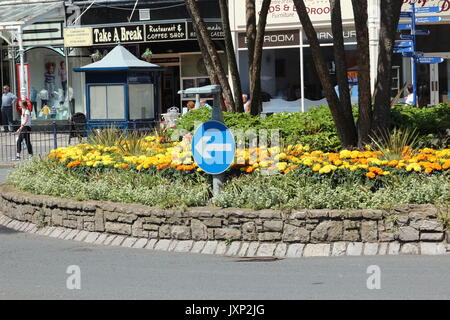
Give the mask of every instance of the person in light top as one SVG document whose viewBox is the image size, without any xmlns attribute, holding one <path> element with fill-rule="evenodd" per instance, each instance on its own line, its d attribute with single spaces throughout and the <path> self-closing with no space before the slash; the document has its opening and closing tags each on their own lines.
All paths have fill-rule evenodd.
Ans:
<svg viewBox="0 0 450 320">
<path fill-rule="evenodd" d="M 414 92 L 413 87 L 411 84 L 407 86 L 407 89 L 408 95 L 405 102 L 408 105 L 413 105 L 414 103 Z"/>
<path fill-rule="evenodd" d="M 17 154 L 15 160 L 20 160 L 21 149 L 23 140 L 25 140 L 27 148 L 28 154 L 32 157 L 33 153 L 30 136 L 31 128 L 31 113 L 27 105 L 27 101 L 21 101 L 21 112 L 22 110 L 21 119 L 21 124 L 20 128 L 16 131 L 19 135 L 17 142 Z"/>
</svg>

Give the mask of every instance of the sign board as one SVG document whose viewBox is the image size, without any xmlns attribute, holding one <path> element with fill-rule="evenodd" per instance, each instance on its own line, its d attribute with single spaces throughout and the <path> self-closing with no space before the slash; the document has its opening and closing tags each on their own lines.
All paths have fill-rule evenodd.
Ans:
<svg viewBox="0 0 450 320">
<path fill-rule="evenodd" d="M 130 43 L 143 42 L 145 38 L 144 35 L 144 25 L 127 25 L 129 26 L 106 27 L 94 28 L 92 33 L 93 37 L 93 45 L 111 44 L 118 43 L 125 44 Z"/>
<path fill-rule="evenodd" d="M 442 18 L 438 16 L 432 16 L 428 17 L 422 17 L 416 18 L 416 22 L 417 24 L 421 24 L 436 23 L 442 21 Z"/>
<path fill-rule="evenodd" d="M 427 36 L 431 34 L 430 30 L 424 29 L 416 29 L 415 34 L 415 35 L 422 36 Z"/>
<path fill-rule="evenodd" d="M 396 48 L 394 49 L 394 53 L 408 53 L 413 52 L 413 48 L 411 47 L 405 47 L 401 48 Z"/>
<path fill-rule="evenodd" d="M 415 12 L 419 15 L 426 15 L 430 14 L 442 16 L 450 16 L 450 4 L 448 0 L 416 0 L 415 7 L 416 7 Z M 404 5 L 403 3 L 402 11 L 411 11 L 411 0 L 404 0 Z"/>
<path fill-rule="evenodd" d="M 95 45 L 111 45 L 119 43 L 126 44 L 136 43 L 157 42 L 192 40 L 196 40 L 196 34 L 193 29 L 192 22 L 180 21 L 182 22 L 165 23 L 131 24 L 120 26 L 105 26 L 93 28 L 64 28 L 65 47 L 85 47 Z M 211 36 L 212 40 L 220 40 L 224 39 L 224 34 L 221 22 L 213 22 L 209 21 L 205 23 Z"/>
<path fill-rule="evenodd" d="M 172 23 L 150 24 L 145 26 L 145 41 L 149 42 L 162 41 L 173 41 L 186 40 L 187 36 L 186 23 Z"/>
<path fill-rule="evenodd" d="M 444 60 L 443 58 L 435 57 L 419 57 L 417 60 L 418 63 L 423 64 L 438 64 L 444 62 Z"/>
<path fill-rule="evenodd" d="M 334 40 L 333 34 L 331 29 L 317 29 L 316 31 L 318 40 L 320 44 L 329 44 L 333 43 L 333 38 Z M 344 29 L 343 32 L 344 43 L 356 43 L 357 41 L 356 29 Z M 303 33 L 303 43 L 305 44 L 309 44 L 309 40 L 306 35 L 307 34 Z"/>
<path fill-rule="evenodd" d="M 195 131 L 192 142 L 192 151 L 194 158 L 194 160 L 201 169 L 207 173 L 214 175 L 221 174 L 230 168 L 234 161 L 236 149 L 234 137 L 231 132 L 223 123 L 216 121 L 208 121 L 199 126 Z"/>
<path fill-rule="evenodd" d="M 411 30 L 412 28 L 412 24 L 399 24 L 397 30 L 401 31 L 404 30 Z"/>
<path fill-rule="evenodd" d="M 271 0 L 270 6 L 267 18 L 267 26 L 294 25 L 299 27 L 301 26 L 297 12 L 293 0 Z M 318 23 L 327 23 L 331 22 L 331 10 L 329 0 L 305 0 L 306 9 L 313 24 Z M 246 22 L 246 1 L 242 0 L 233 0 L 234 14 L 234 19 L 229 19 L 235 22 L 235 27 L 240 30 L 245 30 Z M 353 20 L 353 10 L 351 0 L 343 0 L 341 4 L 342 20 Z M 260 12 L 263 0 L 256 0 L 256 11 Z"/>
<path fill-rule="evenodd" d="M 402 53 L 403 57 L 407 58 L 422 57 L 424 56 L 424 53 L 422 52 L 404 52 Z"/>
<path fill-rule="evenodd" d="M 395 47 L 397 48 L 401 48 L 412 47 L 413 45 L 413 41 L 395 41 Z"/>
<path fill-rule="evenodd" d="M 400 15 L 401 18 L 410 18 L 412 17 L 412 13 L 410 12 L 401 12 Z"/>
<path fill-rule="evenodd" d="M 64 31 L 64 46 L 67 47 L 85 47 L 91 46 L 93 45 L 92 28 L 65 28 Z"/>
<path fill-rule="evenodd" d="M 264 38 L 264 43 L 263 48 L 271 47 L 277 47 L 300 46 L 300 30 L 281 30 L 279 31 L 266 31 Z M 238 33 L 238 42 L 240 50 L 248 47 L 247 42 L 247 38 L 245 33 Z"/>
<path fill-rule="evenodd" d="M 413 35 L 401 34 L 400 37 L 400 39 L 405 40 L 412 40 L 414 39 Z"/>
<path fill-rule="evenodd" d="M 443 6 L 442 8 L 438 6 L 434 6 L 432 7 L 416 7 L 415 11 L 417 15 L 418 14 L 423 14 L 434 13 L 438 13 L 442 11 L 440 10 L 446 8 Z"/>
<path fill-rule="evenodd" d="M 225 36 L 221 22 L 205 22 L 206 27 L 210 35 L 212 40 L 221 40 L 225 38 Z M 187 32 L 188 34 L 188 39 L 195 40 L 197 39 L 197 35 L 194 29 L 193 24 L 192 22 L 188 22 L 187 26 L 188 26 Z"/>
</svg>

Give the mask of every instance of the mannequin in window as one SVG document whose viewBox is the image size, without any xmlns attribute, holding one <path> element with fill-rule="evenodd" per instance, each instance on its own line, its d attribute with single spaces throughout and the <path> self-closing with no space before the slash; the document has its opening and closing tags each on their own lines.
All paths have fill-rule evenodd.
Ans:
<svg viewBox="0 0 450 320">
<path fill-rule="evenodd" d="M 32 105 L 33 110 L 34 110 L 36 118 L 38 117 L 37 102 L 38 95 L 38 91 L 33 87 L 32 88 L 30 91 L 30 101 Z"/>
<path fill-rule="evenodd" d="M 46 89 L 42 89 L 38 94 L 38 96 L 41 101 L 41 110 L 44 106 L 48 106 L 49 97 L 49 93 Z"/>
<path fill-rule="evenodd" d="M 65 61 L 61 61 L 60 63 L 59 76 L 61 81 L 61 85 L 63 92 L 62 101 L 64 101 L 66 97 L 67 89 L 67 78 Z"/>
<path fill-rule="evenodd" d="M 49 95 L 48 98 L 50 104 L 53 105 L 54 101 L 53 101 L 55 94 L 56 85 L 55 64 L 54 62 L 48 62 L 45 64 L 46 72 L 44 75 L 45 79 L 45 88 L 48 92 Z"/>
</svg>

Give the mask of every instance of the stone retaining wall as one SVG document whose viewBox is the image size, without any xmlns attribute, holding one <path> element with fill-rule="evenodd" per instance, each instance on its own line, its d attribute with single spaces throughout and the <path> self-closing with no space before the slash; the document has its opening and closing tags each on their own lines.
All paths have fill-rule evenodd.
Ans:
<svg viewBox="0 0 450 320">
<path fill-rule="evenodd" d="M 450 233 L 447 231 L 450 215 L 448 207 L 437 207 L 430 205 L 413 205 L 398 207 L 388 211 L 378 210 L 305 210 L 286 212 L 271 210 L 258 211 L 241 209 L 191 208 L 184 210 L 162 209 L 139 205 L 94 201 L 81 202 L 53 197 L 36 195 L 19 191 L 8 185 L 0 185 L 0 210 L 5 216 L 18 221 L 32 223 L 38 228 L 49 227 L 60 227 L 88 232 L 109 234 L 126 238 L 155 240 L 164 243 L 172 241 L 185 242 L 211 242 L 229 245 L 235 243 L 257 243 L 259 247 L 270 247 L 273 255 L 276 248 L 296 245 L 312 245 L 313 251 L 327 251 L 329 254 L 311 254 L 315 255 L 331 255 L 342 250 L 346 253 L 359 252 L 376 248 L 375 254 L 380 254 L 381 247 L 389 245 L 404 253 L 419 253 L 432 244 L 438 245 L 439 253 L 445 253 L 449 248 Z M 307 246 L 302 255 L 307 255 Z M 366 244 L 363 250 L 362 244 Z"/>
</svg>

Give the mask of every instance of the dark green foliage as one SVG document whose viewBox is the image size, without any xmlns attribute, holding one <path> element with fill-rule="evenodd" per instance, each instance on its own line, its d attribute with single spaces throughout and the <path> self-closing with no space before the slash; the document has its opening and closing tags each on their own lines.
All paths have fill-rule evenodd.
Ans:
<svg viewBox="0 0 450 320">
<path fill-rule="evenodd" d="M 277 128 L 280 132 L 280 136 L 285 144 L 299 144 L 308 145 L 313 149 L 329 152 L 341 150 L 341 146 L 329 108 L 324 105 L 313 109 L 306 113 L 283 113 L 275 114 L 266 118 L 255 117 L 244 113 L 224 113 L 225 124 L 231 129 L 239 129 L 244 130 L 253 129 L 257 131 L 261 129 L 271 130 Z M 396 106 L 392 111 L 393 127 L 402 128 L 415 128 L 419 135 L 418 140 L 418 147 L 444 148 L 448 146 L 449 139 L 446 132 L 450 127 L 450 106 L 442 104 L 432 108 L 415 108 L 408 106 Z M 211 111 L 205 108 L 190 112 L 177 121 L 177 128 L 193 133 L 195 122 L 201 123 L 210 120 Z M 353 112 L 356 120 L 358 112 L 357 108 L 353 108 Z"/>
</svg>

